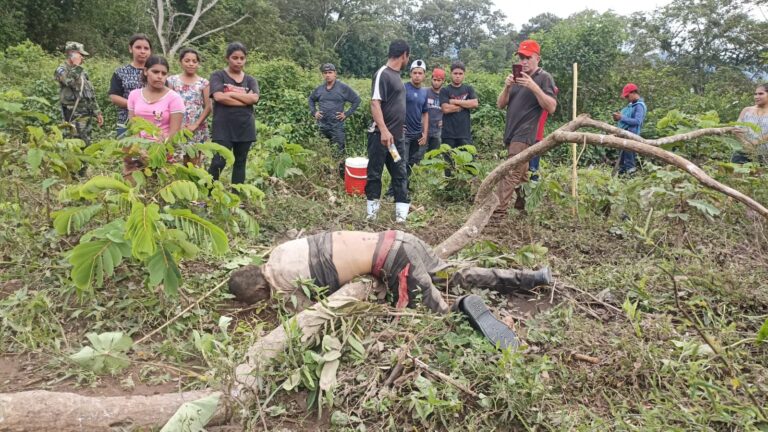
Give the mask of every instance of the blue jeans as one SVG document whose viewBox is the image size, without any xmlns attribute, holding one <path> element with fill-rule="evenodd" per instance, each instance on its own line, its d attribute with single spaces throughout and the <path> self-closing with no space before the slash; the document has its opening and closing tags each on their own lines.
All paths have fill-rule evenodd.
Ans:
<svg viewBox="0 0 768 432">
<path fill-rule="evenodd" d="M 531 181 L 538 181 L 539 177 L 538 172 L 540 165 L 540 156 L 536 156 L 530 160 L 529 163 L 529 167 L 528 169 L 531 174 L 530 177 Z"/>
<path fill-rule="evenodd" d="M 619 174 L 623 174 L 635 169 L 636 167 L 636 154 L 637 153 L 623 150 L 620 153 L 619 168 L 618 170 Z"/>
</svg>

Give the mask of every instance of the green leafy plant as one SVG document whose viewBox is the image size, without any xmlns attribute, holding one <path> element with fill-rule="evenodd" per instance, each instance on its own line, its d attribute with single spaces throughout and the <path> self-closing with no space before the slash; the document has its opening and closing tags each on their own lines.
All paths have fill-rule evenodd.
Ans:
<svg viewBox="0 0 768 432">
<path fill-rule="evenodd" d="M 98 334 L 89 332 L 86 336 L 92 345 L 84 347 L 78 352 L 68 357 L 75 363 L 98 374 L 108 372 L 114 375 L 131 364 L 126 354 L 133 347 L 133 342 L 130 337 L 121 332 L 109 332 Z"/>
<path fill-rule="evenodd" d="M 478 165 L 474 162 L 474 156 L 477 152 L 475 146 L 467 145 L 453 148 L 446 144 L 442 144 L 440 148 L 427 152 L 420 165 L 414 168 L 414 172 L 422 172 L 426 175 L 420 175 L 418 183 L 425 183 L 436 198 L 452 201 L 471 201 L 473 186 L 479 173 Z"/>
<path fill-rule="evenodd" d="M 163 432 L 186 432 L 203 431 L 207 423 L 211 420 L 217 409 L 220 397 L 217 393 L 203 398 L 182 404 L 160 431 Z"/>
</svg>

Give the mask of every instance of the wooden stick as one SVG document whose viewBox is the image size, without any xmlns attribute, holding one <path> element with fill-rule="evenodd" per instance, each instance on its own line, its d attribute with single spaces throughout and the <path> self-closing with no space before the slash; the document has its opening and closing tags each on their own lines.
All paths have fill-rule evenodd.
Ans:
<svg viewBox="0 0 768 432">
<path fill-rule="evenodd" d="M 413 361 L 414 366 L 418 367 L 426 372 L 443 381 L 455 387 L 473 397 L 477 397 L 477 394 L 468 388 L 451 377 L 439 371 L 434 370 L 430 368 L 427 364 L 417 358 L 413 356 L 409 353 L 406 353 L 407 357 Z"/>
<path fill-rule="evenodd" d="M 586 355 L 574 352 L 573 353 L 572 351 L 571 356 L 573 359 L 593 364 L 597 364 L 601 363 L 599 358 Z"/>
<path fill-rule="evenodd" d="M 578 166 L 577 145 L 576 142 L 573 142 L 571 147 L 572 157 L 572 172 L 571 191 L 573 200 L 572 213 L 574 217 L 577 215 L 578 209 L 578 174 L 577 170 Z M 577 102 L 578 80 L 578 63 L 573 63 L 573 86 L 572 109 L 572 120 L 577 119 Z"/>
<path fill-rule="evenodd" d="M 167 321 L 162 325 L 149 333 L 134 343 L 134 346 L 138 345 L 147 340 L 154 335 L 178 319 L 184 314 L 190 310 L 223 286 L 229 279 L 225 279 L 208 292 L 168 321 Z"/>
</svg>

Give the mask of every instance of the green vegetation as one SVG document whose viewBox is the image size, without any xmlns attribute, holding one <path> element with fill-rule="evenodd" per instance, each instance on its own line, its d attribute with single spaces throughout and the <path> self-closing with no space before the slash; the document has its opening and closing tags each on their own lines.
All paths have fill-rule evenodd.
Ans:
<svg viewBox="0 0 768 432">
<path fill-rule="evenodd" d="M 578 203 L 571 198 L 569 152 L 563 145 L 543 157 L 540 181 L 526 184 L 527 212 L 513 211 L 504 223 L 490 228 L 458 257 L 486 267 L 552 266 L 558 283 L 524 298 L 480 292 L 504 321 L 514 326 L 526 344 L 520 352 L 497 352 L 458 315 L 436 316 L 422 309 L 403 311 L 372 303 L 351 303 L 327 313 L 333 317 L 310 347 L 301 344 L 298 330 L 289 326 L 290 346 L 262 377 L 262 390 L 251 406 L 235 406 L 235 422 L 250 430 L 714 430 L 767 430 L 768 380 L 768 224 L 758 215 L 700 185 L 679 171 L 646 158 L 638 175 L 618 179 L 604 161 L 613 155 L 601 148 L 587 148 L 581 159 Z M 345 195 L 328 142 L 320 138 L 306 109 L 306 97 L 319 80 L 314 64 L 321 59 L 339 59 L 345 71 L 363 77 L 384 60 L 381 49 L 402 22 L 395 18 L 368 40 L 361 36 L 377 24 L 362 1 L 348 17 L 333 14 L 328 26 L 309 35 L 301 10 L 313 17 L 315 2 L 222 2 L 223 8 L 204 22 L 205 29 L 248 6 L 265 12 L 263 25 L 249 25 L 242 37 L 256 49 L 247 70 L 261 81 L 262 97 L 257 109 L 259 137 L 249 156 L 247 184 L 234 190 L 199 169 L 167 162 L 165 146 L 136 138 L 114 139 L 114 109 L 104 94 L 118 59 L 97 55 L 86 63 L 108 121 L 89 148 L 63 136 L 52 73 L 61 60 L 30 41 L 15 45 L 28 33 L 4 25 L 0 42 L 8 46 L 0 56 L 0 351 L 0 387 L 4 393 L 37 387 L 62 391 L 148 394 L 190 389 L 227 387 L 248 346 L 291 316 L 284 304 L 264 303 L 246 307 L 233 301 L 221 284 L 236 267 L 261 261 L 272 246 L 292 237 L 330 229 L 382 230 L 394 226 L 388 201 L 378 224 L 365 223 L 363 200 Z M 760 74 L 764 65 L 754 58 L 690 54 L 665 25 L 691 23 L 692 15 L 679 12 L 687 3 L 676 2 L 652 15 L 630 17 L 584 12 L 563 20 L 543 14 L 518 32 L 489 26 L 489 34 L 458 46 L 427 43 L 439 34 L 414 34 L 414 50 L 429 48 L 430 65 L 453 50 L 469 62 L 468 81 L 476 87 L 482 105 L 473 114 L 474 147 L 434 150 L 413 173 L 413 210 L 405 229 L 436 245 L 459 227 L 470 212 L 474 188 L 505 155 L 500 143 L 504 114 L 493 106 L 515 40 L 536 33 L 547 51 L 544 64 L 561 86 L 560 107 L 549 131 L 569 117 L 570 63 L 580 62 L 580 110 L 602 120 L 621 103 L 615 93 L 629 79 L 639 84 L 651 110 L 644 134 L 651 138 L 730 123 L 749 101 L 754 84 L 746 73 Z M 738 143 L 726 138 L 704 138 L 669 148 L 697 162 L 711 177 L 768 204 L 768 173 L 762 165 L 727 163 Z M 359 92 L 364 102 L 347 127 L 350 153 L 365 154 L 365 128 L 369 122 L 369 79 L 341 77 Z M 164 430 L 199 427 L 210 417 L 217 401 L 213 397 L 185 405 Z M 66 34 L 111 55 L 127 34 L 117 25 L 99 42 L 86 38 L 105 24 L 94 19 Z M 765 24 L 741 15 L 722 2 L 709 2 L 697 16 L 722 12 L 732 27 L 763 41 Z M 125 180 L 120 173 L 124 146 L 149 155 L 148 168 Z M 200 41 L 205 54 L 204 75 L 219 67 L 224 33 Z M 703 44 L 747 51 L 731 33 L 702 32 Z M 209 161 L 215 152 L 232 159 L 227 149 L 206 143 L 198 147 Z M 76 4 L 110 8 L 103 22 L 126 7 L 88 0 Z M 51 51 L 59 40 L 48 34 L 37 41 Z M 40 2 L 12 2 L 31 15 Z M 41 19 L 66 22 L 53 7 Z M 307 283 L 304 288 L 322 298 L 325 290 Z M 457 174 L 448 180 L 441 174 L 448 164 Z M 325 43 L 347 30 L 338 46 Z M 86 162 L 87 176 L 73 176 Z M 9 14 L 1 20 L 20 19 L 26 14 Z M 264 35 L 289 22 L 269 40 Z M 153 126 L 136 122 L 133 132 Z"/>
</svg>

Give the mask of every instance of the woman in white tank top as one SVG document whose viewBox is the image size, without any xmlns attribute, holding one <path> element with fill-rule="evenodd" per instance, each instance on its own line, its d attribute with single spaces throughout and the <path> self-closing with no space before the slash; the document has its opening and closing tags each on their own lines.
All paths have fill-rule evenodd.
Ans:
<svg viewBox="0 0 768 432">
<path fill-rule="evenodd" d="M 754 95 L 755 105 L 743 109 L 739 116 L 738 121 L 758 125 L 759 132 L 750 128 L 746 128 L 746 138 L 755 146 L 751 149 L 744 149 L 749 152 L 738 152 L 732 156 L 732 162 L 739 163 L 751 162 L 750 155 L 756 153 L 761 161 L 768 161 L 768 84 L 761 84 L 756 89 Z"/>
</svg>

